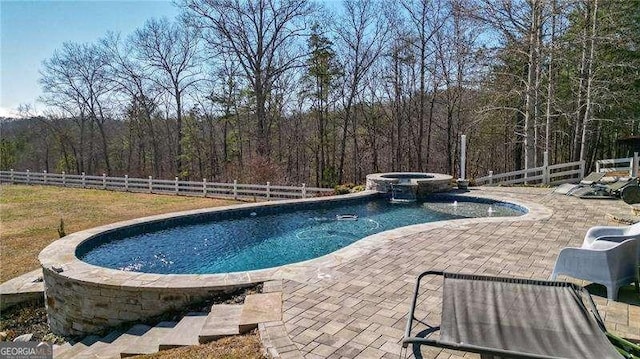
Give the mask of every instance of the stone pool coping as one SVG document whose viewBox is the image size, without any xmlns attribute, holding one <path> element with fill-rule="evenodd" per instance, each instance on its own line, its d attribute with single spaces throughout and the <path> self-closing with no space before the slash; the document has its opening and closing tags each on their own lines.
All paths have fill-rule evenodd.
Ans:
<svg viewBox="0 0 640 359">
<path fill-rule="evenodd" d="M 552 214 L 550 210 L 536 203 L 525 203 L 521 200 L 510 200 L 501 196 L 483 193 L 478 188 L 464 194 L 455 193 L 459 196 L 475 197 L 511 203 L 525 208 L 529 211 L 522 216 L 508 217 L 494 217 L 472 218 L 433 222 L 402 227 L 378 233 L 361 239 L 344 248 L 317 258 L 276 267 L 249 271 L 217 274 L 158 274 L 118 270 L 92 265 L 81 260 L 75 255 L 77 246 L 98 234 L 144 223 L 161 221 L 169 218 L 180 217 L 238 209 L 261 208 L 269 206 L 280 206 L 293 203 L 337 201 L 375 196 L 376 191 L 365 191 L 355 194 L 298 200 L 290 200 L 252 204 L 244 204 L 163 214 L 114 223 L 74 233 L 52 243 L 40 253 L 39 260 L 43 268 L 51 270 L 63 276 L 80 281 L 121 287 L 160 288 L 190 288 L 244 285 L 266 281 L 287 278 L 301 271 L 307 272 L 341 263 L 345 260 L 364 254 L 362 250 L 376 246 L 376 242 L 421 232 L 434 228 L 463 225 L 469 223 L 504 221 L 537 220 L 547 218 Z"/>
</svg>

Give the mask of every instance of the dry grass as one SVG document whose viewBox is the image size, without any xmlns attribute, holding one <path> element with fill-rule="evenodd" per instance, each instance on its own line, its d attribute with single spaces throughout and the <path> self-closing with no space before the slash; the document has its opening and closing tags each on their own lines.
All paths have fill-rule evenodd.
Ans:
<svg viewBox="0 0 640 359">
<path fill-rule="evenodd" d="M 221 339 L 204 345 L 179 348 L 163 351 L 153 354 L 134 357 L 137 359 L 172 359 L 176 358 L 211 359 L 263 359 L 267 358 L 263 353 L 262 347 L 257 333 L 255 332 L 249 334 Z"/>
<path fill-rule="evenodd" d="M 75 189 L 47 186 L 3 185 L 0 189 L 0 283 L 38 268 L 39 264 L 37 258 L 40 251 L 50 243 L 59 238 L 57 230 L 63 218 L 65 232 L 68 234 L 97 226 L 134 218 L 170 212 L 227 205 L 239 202 L 217 199 L 163 195 L 141 194 L 84 189 Z"/>
</svg>

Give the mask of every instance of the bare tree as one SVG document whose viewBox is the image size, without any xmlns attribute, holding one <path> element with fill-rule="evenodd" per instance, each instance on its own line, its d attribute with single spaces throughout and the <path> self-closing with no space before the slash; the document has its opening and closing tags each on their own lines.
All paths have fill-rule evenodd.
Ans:
<svg viewBox="0 0 640 359">
<path fill-rule="evenodd" d="M 198 32 L 178 22 L 171 22 L 165 18 L 148 20 L 142 28 L 137 30 L 133 39 L 136 52 L 139 60 L 147 66 L 145 70 L 151 74 L 151 79 L 171 96 L 175 110 L 177 128 L 176 129 L 177 138 L 176 149 L 176 168 L 178 176 L 185 177 L 183 172 L 182 147 L 183 131 L 182 126 L 185 92 L 200 80 L 199 39 Z"/>
<path fill-rule="evenodd" d="M 163 171 L 160 146 L 160 137 L 153 120 L 154 113 L 157 107 L 158 97 L 160 93 L 151 79 L 151 74 L 146 73 L 141 63 L 135 60 L 134 50 L 132 41 L 124 41 L 117 33 L 108 33 L 100 42 L 100 48 L 108 59 L 109 68 L 108 77 L 115 85 L 115 90 L 123 94 L 129 105 L 128 113 L 134 118 L 139 118 L 145 127 L 141 135 L 148 135 L 152 153 L 152 170 L 155 177 L 159 177 Z"/>
<path fill-rule="evenodd" d="M 431 130 L 433 118 L 430 116 L 427 128 L 425 128 L 425 118 L 427 91 L 427 81 L 428 63 L 430 56 L 432 62 L 436 62 L 432 56 L 436 51 L 428 47 L 434 36 L 443 25 L 447 16 L 447 12 L 440 0 L 404 0 L 400 2 L 407 15 L 407 18 L 411 25 L 411 30 L 414 35 L 414 40 L 408 42 L 416 48 L 415 54 L 417 54 L 419 70 L 419 78 L 418 129 L 416 145 L 417 159 L 417 166 L 420 171 L 425 170 L 425 163 L 423 163 L 423 148 L 424 144 L 423 140 L 426 129 L 427 145 L 426 167 L 429 165 L 429 149 L 431 137 Z M 434 82 L 437 75 L 433 72 Z M 433 92 L 438 91 L 434 85 Z"/>
<path fill-rule="evenodd" d="M 245 1 L 235 0 L 183 0 L 182 4 L 187 12 L 185 17 L 192 26 L 205 31 L 204 38 L 212 50 L 225 55 L 232 55 L 238 62 L 250 84 L 255 102 L 255 110 L 257 149 L 258 156 L 268 157 L 270 150 L 270 129 L 267 108 L 267 100 L 277 78 L 291 69 L 302 66 L 306 54 L 289 50 L 301 39 L 309 34 L 306 24 L 307 17 L 312 14 L 313 8 L 308 0 L 249 0 Z"/>
<path fill-rule="evenodd" d="M 102 152 L 106 172 L 111 173 L 107 135 L 105 131 L 105 121 L 109 118 L 110 93 L 113 86 L 106 76 L 108 63 L 107 59 L 95 44 L 87 44 L 65 43 L 60 51 L 56 51 L 52 57 L 44 61 L 40 80 L 44 94 L 43 101 L 51 105 L 67 109 L 73 108 L 68 113 L 79 117 L 83 121 L 85 117 L 96 124 L 100 133 Z M 84 137 L 84 122 L 82 122 L 81 137 Z M 88 144 L 92 145 L 91 139 Z"/>
<path fill-rule="evenodd" d="M 338 172 L 338 182 L 342 183 L 344 176 L 344 168 L 346 153 L 347 135 L 351 124 L 353 146 L 352 151 L 353 179 L 354 183 L 359 179 L 357 171 L 358 156 L 357 129 L 357 122 L 353 112 L 354 102 L 363 90 L 362 82 L 376 61 L 380 59 L 386 47 L 386 41 L 390 32 L 390 27 L 384 16 L 385 14 L 382 3 L 371 0 L 344 0 L 345 12 L 338 21 L 339 27 L 335 30 L 337 38 L 336 43 L 344 73 L 342 92 L 343 121 L 342 126 L 342 139 L 340 145 L 340 156 Z"/>
</svg>

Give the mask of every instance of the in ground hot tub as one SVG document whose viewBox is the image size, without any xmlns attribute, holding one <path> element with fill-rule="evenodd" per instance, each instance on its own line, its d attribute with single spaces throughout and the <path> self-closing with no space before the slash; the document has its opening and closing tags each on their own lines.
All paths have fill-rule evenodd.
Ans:
<svg viewBox="0 0 640 359">
<path fill-rule="evenodd" d="M 444 192 L 452 190 L 452 176 L 443 174 L 434 173 L 412 172 L 392 172 L 390 173 L 379 173 L 367 175 L 366 180 L 366 189 L 388 194 L 392 199 L 407 200 L 423 199 L 431 193 Z"/>
</svg>

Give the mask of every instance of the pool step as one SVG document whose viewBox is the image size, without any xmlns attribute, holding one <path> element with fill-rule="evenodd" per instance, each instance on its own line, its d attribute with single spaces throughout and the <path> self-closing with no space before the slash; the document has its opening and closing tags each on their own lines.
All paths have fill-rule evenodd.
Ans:
<svg viewBox="0 0 640 359">
<path fill-rule="evenodd" d="M 54 358 L 67 359 L 73 358 L 81 352 L 85 350 L 98 341 L 100 337 L 95 335 L 91 335 L 86 337 L 80 341 L 75 343 L 69 347 L 61 351 L 57 351 L 54 348 Z"/>
<path fill-rule="evenodd" d="M 93 345 L 85 351 L 79 354 L 76 358 L 88 358 L 111 359 L 119 359 L 121 356 L 121 352 L 134 343 L 134 342 L 151 329 L 150 325 L 138 324 L 133 326 L 124 333 L 113 332 Z"/>
<path fill-rule="evenodd" d="M 207 313 L 193 312 L 188 314 L 180 320 L 176 326 L 159 341 L 159 350 L 165 350 L 184 346 L 199 345 L 199 334 L 207 318 Z"/>
<path fill-rule="evenodd" d="M 67 342 L 61 345 L 55 344 L 52 346 L 53 352 L 53 356 L 57 358 L 58 357 L 62 355 L 64 353 L 72 348 L 72 345 L 69 343 Z"/>
<path fill-rule="evenodd" d="M 120 352 L 120 357 L 124 358 L 137 355 L 150 354 L 158 352 L 160 340 L 165 337 L 170 333 L 172 333 L 173 329 L 177 324 L 177 322 L 172 322 L 166 321 L 160 323 L 153 327 Z"/>
<path fill-rule="evenodd" d="M 267 293 L 247 295 L 244 302 L 240 318 L 239 329 L 239 333 L 245 333 L 258 327 L 258 323 L 277 321 L 282 321 L 282 292 L 273 292 L 271 293 Z"/>
<path fill-rule="evenodd" d="M 213 305 L 210 313 L 191 312 L 186 315 L 178 322 L 162 322 L 154 327 L 140 324 L 132 326 L 126 333 L 115 331 L 102 338 L 95 336 L 90 336 L 73 345 L 66 344 L 55 349 L 55 358 L 68 359 L 74 358 L 89 359 L 101 359 L 122 358 L 144 354 L 150 354 L 163 350 L 186 346 L 198 345 L 229 336 L 241 334 L 257 328 L 258 323 L 277 321 L 282 321 L 282 292 L 277 292 L 247 295 L 243 304 L 225 304 Z"/>
<path fill-rule="evenodd" d="M 226 336 L 237 335 L 239 334 L 239 327 L 241 314 L 243 309 L 243 305 L 217 304 L 219 305 L 213 305 L 199 335 L 199 343 L 206 343 Z"/>
</svg>

